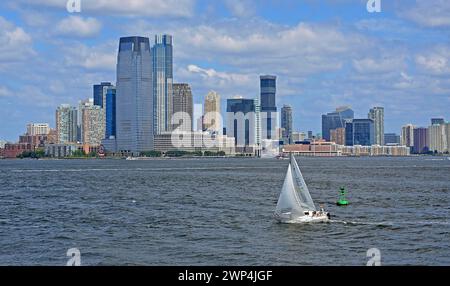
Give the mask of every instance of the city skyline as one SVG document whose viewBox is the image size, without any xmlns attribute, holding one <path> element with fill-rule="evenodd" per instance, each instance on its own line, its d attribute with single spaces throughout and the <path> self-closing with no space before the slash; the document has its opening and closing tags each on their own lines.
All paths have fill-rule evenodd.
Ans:
<svg viewBox="0 0 450 286">
<path fill-rule="evenodd" d="M 54 109 L 62 103 L 75 104 L 92 95 L 92 85 L 101 82 L 115 83 L 115 64 L 117 39 L 123 36 L 140 35 L 153 39 L 154 35 L 171 34 L 174 38 L 174 82 L 185 82 L 190 84 L 195 103 L 201 103 L 209 90 L 216 90 L 221 96 L 221 105 L 225 106 L 228 98 L 238 95 L 248 98 L 257 98 L 259 93 L 258 76 L 265 74 L 277 75 L 277 106 L 291 105 L 293 109 L 293 130 L 320 132 L 320 116 L 341 105 L 351 105 L 356 118 L 366 118 L 368 109 L 382 105 L 385 109 L 385 133 L 399 133 L 403 125 L 411 123 L 417 126 L 428 126 L 430 118 L 438 117 L 449 118 L 448 109 L 450 84 L 446 78 L 450 73 L 450 52 L 444 40 L 448 35 L 448 22 L 438 20 L 447 17 L 449 3 L 442 1 L 420 1 L 406 5 L 404 1 L 383 1 L 383 13 L 368 13 L 364 1 L 341 1 L 337 4 L 327 3 L 314 4 L 309 1 L 293 1 L 269 2 L 264 5 L 255 5 L 255 1 L 218 1 L 213 4 L 202 1 L 183 1 L 154 9 L 141 9 L 155 2 L 148 0 L 136 1 L 140 4 L 128 11 L 120 11 L 118 1 L 110 1 L 110 7 L 94 6 L 86 2 L 81 13 L 67 13 L 64 3 L 58 4 L 54 1 L 39 0 L 28 3 L 21 1 L 2 1 L 0 18 L 2 55 L 0 59 L 0 119 L 9 123 L 0 126 L 0 140 L 14 141 L 23 131 L 23 126 L 30 122 L 50 122 L 53 128 Z M 427 5 L 435 5 L 440 14 L 433 17 L 427 12 Z M 320 13 L 310 13 L 320 8 Z M 279 51 L 278 45 L 286 47 Z"/>
</svg>

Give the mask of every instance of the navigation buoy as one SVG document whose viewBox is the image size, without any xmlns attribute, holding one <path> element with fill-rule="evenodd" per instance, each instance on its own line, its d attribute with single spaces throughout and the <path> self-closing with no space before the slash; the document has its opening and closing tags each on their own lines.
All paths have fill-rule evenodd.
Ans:
<svg viewBox="0 0 450 286">
<path fill-rule="evenodd" d="M 339 200 L 335 203 L 339 206 L 346 206 L 350 203 L 349 202 L 346 198 L 347 191 L 346 191 L 344 187 L 341 187 L 340 190 L 339 196 Z"/>
</svg>

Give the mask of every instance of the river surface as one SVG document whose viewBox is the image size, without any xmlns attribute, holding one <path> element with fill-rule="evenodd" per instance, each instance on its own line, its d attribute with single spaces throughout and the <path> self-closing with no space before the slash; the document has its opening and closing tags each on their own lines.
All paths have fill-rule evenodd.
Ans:
<svg viewBox="0 0 450 286">
<path fill-rule="evenodd" d="M 382 265 L 450 265 L 450 160 L 430 157 L 384 158 L 310 158 L 298 157 L 298 162 L 316 204 L 323 204 L 332 215 L 332 222 L 307 225 L 287 225 L 275 223 L 272 217 L 289 161 L 239 158 L 219 159 L 187 159 L 138 161 L 116 160 L 0 160 L 0 265 L 65 265 L 68 259 L 66 253 L 69 248 L 78 248 L 81 254 L 81 265 L 364 265 L 368 262 L 367 249 L 379 248 Z M 335 206 L 340 185 L 348 188 L 351 205 L 344 207 Z"/>
</svg>

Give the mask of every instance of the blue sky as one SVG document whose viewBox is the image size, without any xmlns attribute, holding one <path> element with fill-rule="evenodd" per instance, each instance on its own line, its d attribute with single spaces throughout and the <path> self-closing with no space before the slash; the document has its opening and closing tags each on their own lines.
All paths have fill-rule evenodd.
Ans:
<svg viewBox="0 0 450 286">
<path fill-rule="evenodd" d="M 399 132 L 401 126 L 408 123 L 427 126 L 431 117 L 450 118 L 450 0 L 381 0 L 382 13 L 368 13 L 366 9 L 367 0 L 214 0 L 132 0 L 128 1 L 116 0 L 81 0 L 82 13 L 67 13 L 65 0 L 3 0 L 0 5 L 0 139 L 15 141 L 19 135 L 25 132 L 25 125 L 30 122 L 47 122 L 54 126 L 55 108 L 62 103 L 76 104 L 79 100 L 92 97 L 92 84 L 104 81 L 115 81 L 115 69 L 118 39 L 122 36 L 138 35 L 152 37 L 156 34 L 167 33 L 174 35 L 174 57 L 175 81 L 191 83 L 195 102 L 199 104 L 210 89 L 217 91 L 224 100 L 237 95 L 252 98 L 259 95 L 259 74 L 274 74 L 278 76 L 278 107 L 288 103 L 294 107 L 294 129 L 301 131 L 313 130 L 316 134 L 321 131 L 321 114 L 332 111 L 339 105 L 351 105 L 357 117 L 366 117 L 369 108 L 378 105 L 385 106 L 385 132 Z"/>
</svg>

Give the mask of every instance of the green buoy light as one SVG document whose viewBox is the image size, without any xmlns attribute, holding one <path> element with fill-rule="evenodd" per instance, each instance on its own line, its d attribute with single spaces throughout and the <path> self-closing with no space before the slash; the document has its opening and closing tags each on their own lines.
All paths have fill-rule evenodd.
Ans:
<svg viewBox="0 0 450 286">
<path fill-rule="evenodd" d="M 339 206 L 345 206 L 349 204 L 348 199 L 347 201 L 346 196 L 347 192 L 344 187 L 342 187 L 340 188 L 339 199 L 336 204 Z"/>
</svg>

